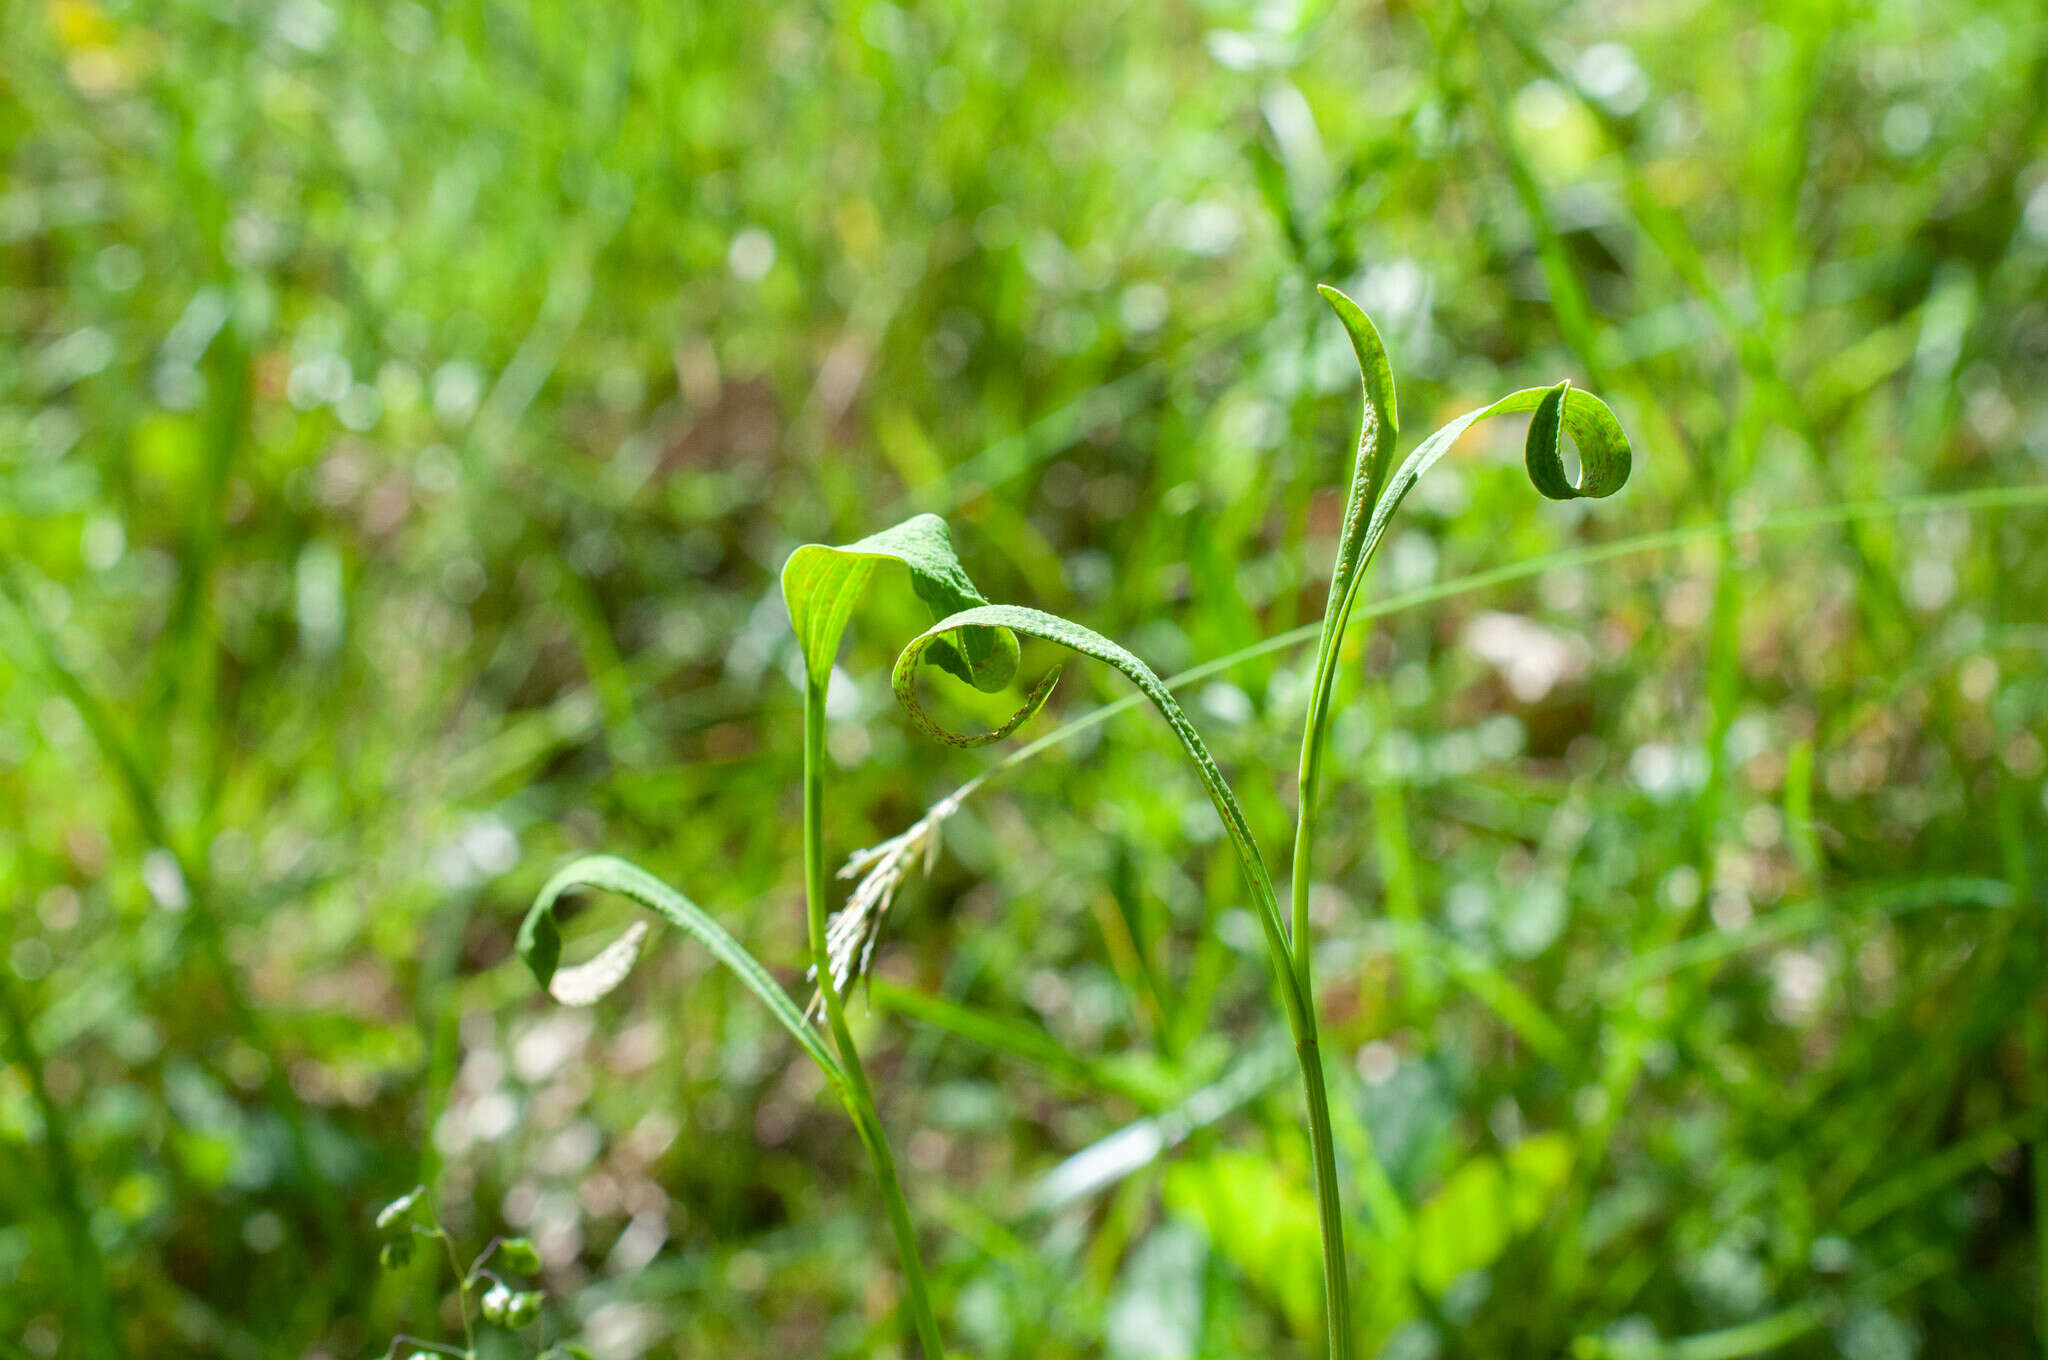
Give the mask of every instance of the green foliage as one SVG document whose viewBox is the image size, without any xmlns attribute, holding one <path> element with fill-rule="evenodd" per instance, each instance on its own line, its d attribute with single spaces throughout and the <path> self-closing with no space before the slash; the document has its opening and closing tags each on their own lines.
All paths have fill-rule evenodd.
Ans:
<svg viewBox="0 0 2048 1360">
<path fill-rule="evenodd" d="M 804 856 L 812 966 L 837 1054 L 830 1050 L 758 961 L 693 904 L 632 864 L 608 857 L 584 859 L 557 874 L 529 910 L 518 940 L 519 952 L 539 982 L 560 1000 L 594 998 L 621 982 L 639 948 L 639 937 L 630 933 L 582 968 L 595 971 L 596 986 L 555 987 L 562 945 L 553 910 L 562 890 L 593 885 L 624 892 L 693 934 L 760 999 L 828 1076 L 860 1132 L 879 1179 L 908 1285 L 912 1318 L 927 1360 L 942 1360 L 943 1348 L 930 1305 L 913 1229 L 891 1151 L 843 1014 L 828 932 L 823 873 L 821 731 L 826 691 L 842 636 L 878 562 L 894 561 L 908 568 L 914 589 L 935 614 L 983 602 L 953 551 L 949 530 L 938 516 L 920 515 L 845 547 L 806 545 L 791 555 L 781 573 L 784 599 L 804 662 L 805 732 L 803 751 Z M 1016 671 L 1018 643 L 1006 629 L 962 627 L 934 653 L 934 660 L 979 689 L 1002 689 Z M 516 1327 L 536 1315 L 539 1297 L 494 1291 L 483 1299 L 486 1318 Z M 857 929 L 871 942 L 890 890 L 884 888 L 874 909 L 877 921 Z M 848 979 L 866 965 L 867 948 L 843 966 Z M 1016 721 L 1028 717 L 1052 686 L 1050 677 Z"/>
<path fill-rule="evenodd" d="M 1398 430 L 1392 370 L 1376 329 L 1363 310 L 1335 288 L 1320 288 L 1348 332 L 1358 361 L 1365 398 L 1362 427 L 1326 609 L 1298 774 L 1301 801 L 1296 842 L 1293 926 L 1283 921 L 1271 879 L 1236 795 L 1187 716 L 1155 673 L 1127 650 L 1070 620 L 1015 606 L 982 606 L 949 616 L 911 642 L 899 656 L 891 685 L 916 724 L 943 743 L 975 747 L 1007 736 L 1038 709 L 1057 680 L 1056 670 L 1039 683 L 1024 707 L 993 733 L 958 735 L 934 722 L 917 699 L 917 666 L 945 637 L 991 626 L 1036 637 L 1105 662 L 1128 677 L 1165 720 L 1191 760 L 1235 850 L 1257 910 L 1292 1037 L 1300 1054 L 1315 1165 L 1331 1355 L 1348 1360 L 1354 1345 L 1343 1212 L 1315 1014 L 1307 880 L 1318 782 L 1336 656 L 1356 591 L 1395 510 L 1415 483 L 1471 425 L 1495 413 L 1534 410 L 1527 440 L 1526 468 L 1538 491 L 1554 499 L 1609 496 L 1626 481 L 1632 457 L 1626 436 L 1606 405 L 1563 382 L 1548 390 L 1517 392 L 1451 423 L 1422 443 L 1388 482 L 1386 472 Z M 1561 444 L 1567 429 L 1581 452 L 1581 474 L 1575 484 L 1565 472 Z"/>
</svg>

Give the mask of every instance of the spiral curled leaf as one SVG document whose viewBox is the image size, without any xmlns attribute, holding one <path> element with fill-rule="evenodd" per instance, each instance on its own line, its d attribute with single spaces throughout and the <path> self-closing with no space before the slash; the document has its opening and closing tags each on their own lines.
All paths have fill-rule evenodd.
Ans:
<svg viewBox="0 0 2048 1360">
<path fill-rule="evenodd" d="M 751 991 L 837 1086 L 843 1079 L 838 1061 L 804 1019 L 800 1009 L 755 957 L 700 907 L 641 868 L 616 857 L 599 855 L 579 859 L 558 872 L 544 887 L 523 921 L 517 940 L 518 953 L 544 988 L 550 988 L 558 974 L 563 941 L 554 914 L 559 897 L 575 888 L 595 888 L 618 893 L 643 905 L 697 939 Z"/>
<path fill-rule="evenodd" d="M 936 515 L 922 514 L 845 546 L 802 545 L 787 560 L 781 577 L 784 597 L 810 680 L 821 687 L 827 682 L 844 630 L 876 567 L 892 561 L 907 568 L 913 588 L 935 619 L 987 603 L 958 560 L 946 523 Z M 1019 657 L 1017 639 L 1005 630 L 973 626 L 933 647 L 932 660 L 953 675 L 987 694 L 1002 690 L 1015 676 Z"/>
<path fill-rule="evenodd" d="M 1398 427 L 1392 371 L 1377 331 L 1361 308 L 1338 289 L 1323 284 L 1319 289 L 1350 337 L 1359 365 L 1365 402 L 1358 453 L 1347 492 L 1346 511 L 1326 611 L 1323 650 L 1333 650 L 1364 574 L 1395 511 L 1418 479 L 1473 425 L 1490 416 L 1528 411 L 1534 414 L 1526 442 L 1525 465 L 1532 484 L 1541 495 L 1556 500 L 1605 497 L 1620 489 L 1630 474 L 1633 453 L 1626 435 L 1610 408 L 1597 397 L 1562 382 L 1551 387 L 1522 389 L 1454 420 L 1428 437 L 1388 476 Z M 1582 465 L 1576 481 L 1567 473 L 1562 440 L 1569 435 Z"/>
</svg>

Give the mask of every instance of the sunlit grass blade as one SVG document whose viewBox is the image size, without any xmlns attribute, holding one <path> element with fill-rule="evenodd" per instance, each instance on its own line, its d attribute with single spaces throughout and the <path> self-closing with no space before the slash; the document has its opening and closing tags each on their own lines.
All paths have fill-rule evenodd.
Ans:
<svg viewBox="0 0 2048 1360">
<path fill-rule="evenodd" d="M 637 866 L 613 856 L 600 855 L 581 858 L 556 873 L 541 890 L 523 922 L 517 938 L 518 954 L 544 988 L 550 988 L 560 965 L 562 940 L 554 912 L 561 895 L 583 887 L 619 893 L 641 904 L 695 938 L 755 996 L 837 1085 L 844 1081 L 839 1063 L 815 1031 L 803 1021 L 801 1010 L 753 955 L 695 903 Z"/>
<path fill-rule="evenodd" d="M 1197 1090 L 1167 1111 L 1137 1119 L 1066 1158 L 1037 1181 L 1031 1195 L 1031 1206 L 1042 1212 L 1056 1212 L 1111 1186 L 1143 1168 L 1199 1130 L 1231 1114 L 1284 1081 L 1288 1063 L 1284 1049 L 1276 1044 L 1253 1049 L 1239 1058 L 1219 1079 Z"/>
</svg>

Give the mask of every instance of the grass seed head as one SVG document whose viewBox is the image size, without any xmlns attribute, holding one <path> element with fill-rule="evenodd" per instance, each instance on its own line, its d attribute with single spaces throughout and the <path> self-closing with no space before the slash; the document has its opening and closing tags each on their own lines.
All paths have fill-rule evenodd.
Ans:
<svg viewBox="0 0 2048 1360">
<path fill-rule="evenodd" d="M 834 987 L 842 996 L 869 971 L 886 915 L 911 866 L 921 860 L 927 878 L 935 865 L 942 824 L 961 806 L 957 792 L 941 800 L 913 825 L 891 839 L 853 853 L 838 873 L 840 880 L 859 879 L 848 901 L 828 920 L 826 942 Z M 822 1012 L 823 994 L 818 990 L 811 999 L 805 1015 L 814 1021 Z M 816 981 L 816 966 L 807 971 L 807 978 Z"/>
</svg>

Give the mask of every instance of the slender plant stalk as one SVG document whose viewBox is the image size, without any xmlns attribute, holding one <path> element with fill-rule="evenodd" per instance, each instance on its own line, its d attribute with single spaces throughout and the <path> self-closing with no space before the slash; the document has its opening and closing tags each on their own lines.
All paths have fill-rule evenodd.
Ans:
<svg viewBox="0 0 2048 1360">
<path fill-rule="evenodd" d="M 930 1300 L 907 1202 L 844 1012 L 827 947 L 828 876 L 822 836 L 825 686 L 807 675 L 805 690 L 803 763 L 803 838 L 809 944 L 823 1005 L 845 1079 L 843 1089 L 846 1104 L 874 1165 L 904 1273 L 909 1307 L 926 1360 L 943 1360 L 944 1354 Z"/>
<path fill-rule="evenodd" d="M 1317 794 L 1338 646 L 1342 633 L 1341 621 L 1334 635 L 1324 633 L 1304 729 L 1303 751 L 1298 771 L 1298 814 L 1291 872 L 1291 941 L 1294 987 L 1303 1010 L 1307 1036 L 1305 1049 L 1300 1032 L 1295 1035 L 1309 1104 L 1323 1246 L 1325 1282 L 1332 1357 L 1349 1357 L 1352 1345 L 1346 1253 L 1327 1101 L 1316 1036 L 1313 983 L 1313 948 L 1309 918 L 1310 865 L 1317 820 Z"/>
<path fill-rule="evenodd" d="M 44 1068 L 6 968 L 0 968 L 0 1015 L 4 1015 L 9 1046 L 24 1069 L 43 1126 L 45 1155 L 50 1179 L 50 1192 L 69 1241 L 74 1288 L 78 1303 L 98 1341 L 97 1352 L 111 1360 L 124 1360 L 128 1353 L 121 1336 L 100 1250 L 93 1236 L 80 1188 L 63 1109 L 48 1092 Z"/>
<path fill-rule="evenodd" d="M 1332 1360 L 1350 1360 L 1354 1349 L 1342 1207 L 1326 1086 L 1313 1014 L 1304 1007 L 1306 1037 L 1295 1038 L 1308 1108 L 1323 1254 L 1327 1316 Z"/>
</svg>

